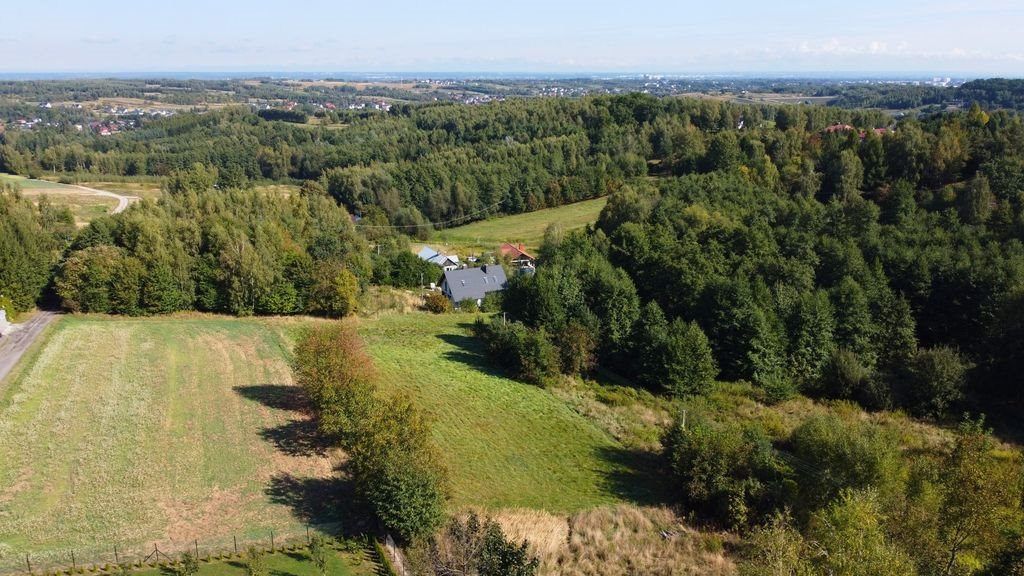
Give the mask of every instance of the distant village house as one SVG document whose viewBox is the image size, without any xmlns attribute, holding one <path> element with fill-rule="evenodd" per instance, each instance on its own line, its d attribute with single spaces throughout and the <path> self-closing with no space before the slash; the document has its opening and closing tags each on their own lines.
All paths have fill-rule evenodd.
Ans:
<svg viewBox="0 0 1024 576">
<path fill-rule="evenodd" d="M 437 265 L 446 271 L 457 270 L 461 264 L 457 255 L 444 255 L 429 247 L 424 246 L 417 255 L 421 259 L 427 262 Z"/>
<path fill-rule="evenodd" d="M 515 245 L 508 243 L 503 243 L 499 249 L 499 254 L 504 258 L 508 258 L 513 265 L 520 269 L 525 268 L 531 269 L 535 268 L 535 258 L 530 254 L 526 252 L 523 244 L 521 243 Z"/>
</svg>

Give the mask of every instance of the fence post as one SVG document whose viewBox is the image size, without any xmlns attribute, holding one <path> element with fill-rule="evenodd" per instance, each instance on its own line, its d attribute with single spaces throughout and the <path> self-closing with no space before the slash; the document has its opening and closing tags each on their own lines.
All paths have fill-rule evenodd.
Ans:
<svg viewBox="0 0 1024 576">
<path fill-rule="evenodd" d="M 26 554 L 25 557 L 28 573 L 31 574 L 32 570 L 29 558 L 29 554 Z"/>
<path fill-rule="evenodd" d="M 196 538 L 195 543 L 195 551 L 196 559 L 198 562 L 199 558 L 198 541 Z"/>
<path fill-rule="evenodd" d="M 237 538 L 234 534 L 233 537 L 234 547 L 234 551 L 237 556 L 238 553 Z"/>
<path fill-rule="evenodd" d="M 77 569 L 75 557 L 73 550 L 71 552 L 71 556 L 73 568 L 73 571 L 77 571 Z"/>
<path fill-rule="evenodd" d="M 115 561 L 116 564 L 120 565 L 119 555 L 118 552 L 117 545 L 114 545 L 114 549 Z"/>
<path fill-rule="evenodd" d="M 307 545 L 310 544 L 311 544 L 310 531 L 309 526 L 307 523 L 306 527 Z"/>
<path fill-rule="evenodd" d="M 273 530 L 270 530 L 271 546 L 271 553 L 273 553 L 275 549 L 274 542 L 274 534 Z"/>
</svg>

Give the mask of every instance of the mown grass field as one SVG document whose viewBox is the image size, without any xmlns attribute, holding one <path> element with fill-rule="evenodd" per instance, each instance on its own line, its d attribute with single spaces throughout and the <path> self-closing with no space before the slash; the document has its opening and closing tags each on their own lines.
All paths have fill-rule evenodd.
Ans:
<svg viewBox="0 0 1024 576">
<path fill-rule="evenodd" d="M 557 224 L 564 230 L 572 230 L 594 223 L 607 201 L 606 196 L 554 208 L 545 209 L 527 213 L 489 219 L 437 232 L 432 236 L 432 241 L 462 246 L 475 246 L 492 249 L 504 242 L 522 242 L 528 247 L 535 249 L 540 246 L 546 229 L 552 224 Z"/>
<path fill-rule="evenodd" d="M 480 355 L 478 344 L 467 332 L 467 323 L 474 321 L 475 315 L 444 315 L 406 314 L 361 321 L 360 330 L 377 364 L 384 389 L 412 395 L 418 405 L 434 420 L 434 436 L 444 455 L 452 477 L 453 507 L 478 506 L 490 509 L 524 507 L 564 513 L 622 500 L 628 488 L 618 483 L 628 472 L 620 462 L 621 448 L 612 438 L 549 392 L 538 387 L 513 381 L 490 369 Z"/>
<path fill-rule="evenodd" d="M 265 541 L 271 529 L 280 540 L 304 535 L 303 522 L 338 520 L 350 528 L 362 519 L 309 517 L 318 497 L 304 490 L 331 485 L 332 463 L 328 453 L 293 449 L 307 427 L 305 417 L 295 411 L 288 359 L 295 335 L 309 319 L 237 319 L 195 315 L 145 319 L 69 316 L 58 319 L 38 347 L 0 388 L 0 567 L 19 560 L 26 551 L 41 561 L 76 550 L 82 559 L 94 551 L 107 555 L 115 543 L 123 553 L 160 542 L 161 549 L 186 546 L 198 538 L 201 549 L 231 545 L 231 539 Z M 475 316 L 410 314 L 355 320 L 376 361 L 384 393 L 408 393 L 433 420 L 435 438 L 452 475 L 452 510 L 471 506 L 490 509 L 531 508 L 562 514 L 635 499 L 621 444 L 546 390 L 511 380 L 488 369 L 465 325 Z"/>
<path fill-rule="evenodd" d="M 203 546 L 230 545 L 234 534 L 242 541 L 265 538 L 274 529 L 280 542 L 291 534 L 304 535 L 304 518 L 285 490 L 296 483 L 278 483 L 279 492 L 271 492 L 276 477 L 323 479 L 332 473 L 326 456 L 285 453 L 273 441 L 304 417 L 267 399 L 265 394 L 290 383 L 285 329 L 262 321 L 207 318 L 143 320 L 65 317 L 52 327 L 44 343 L 3 387 L 0 397 L 0 564 L 13 554 L 33 553 L 38 559 L 76 549 L 80 558 L 109 551 L 117 543 L 122 551 L 156 542 L 170 550 L 198 539 Z"/>
</svg>

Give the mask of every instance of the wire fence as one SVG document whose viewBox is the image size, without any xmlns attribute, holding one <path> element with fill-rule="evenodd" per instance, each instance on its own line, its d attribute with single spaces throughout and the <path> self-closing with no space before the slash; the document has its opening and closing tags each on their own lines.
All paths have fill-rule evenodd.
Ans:
<svg viewBox="0 0 1024 576">
<path fill-rule="evenodd" d="M 297 526 L 222 537 L 217 539 L 182 541 L 152 541 L 140 544 L 114 544 L 95 546 L 82 546 L 47 552 L 20 552 L 13 548 L 0 548 L 0 575 L 28 574 L 35 575 L 89 575 L 118 573 L 121 566 L 138 569 L 174 566 L 186 552 L 193 554 L 202 562 L 241 560 L 251 546 L 266 552 L 288 552 L 304 549 L 315 534 L 334 536 L 340 532 L 340 523 Z M 343 541 L 335 541 L 335 547 L 364 548 L 368 543 L 363 539 Z"/>
</svg>

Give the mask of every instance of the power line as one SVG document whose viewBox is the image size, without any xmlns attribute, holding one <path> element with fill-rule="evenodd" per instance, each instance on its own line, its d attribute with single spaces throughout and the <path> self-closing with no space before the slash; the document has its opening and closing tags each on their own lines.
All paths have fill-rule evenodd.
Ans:
<svg viewBox="0 0 1024 576">
<path fill-rule="evenodd" d="M 460 222 L 488 212 L 500 206 L 502 202 L 497 203 L 479 210 L 475 212 L 445 221 L 437 222 L 429 222 L 421 224 L 399 225 L 375 225 L 355 223 L 355 227 L 381 229 L 415 229 L 430 226 L 436 228 L 442 228 L 456 222 Z"/>
</svg>

